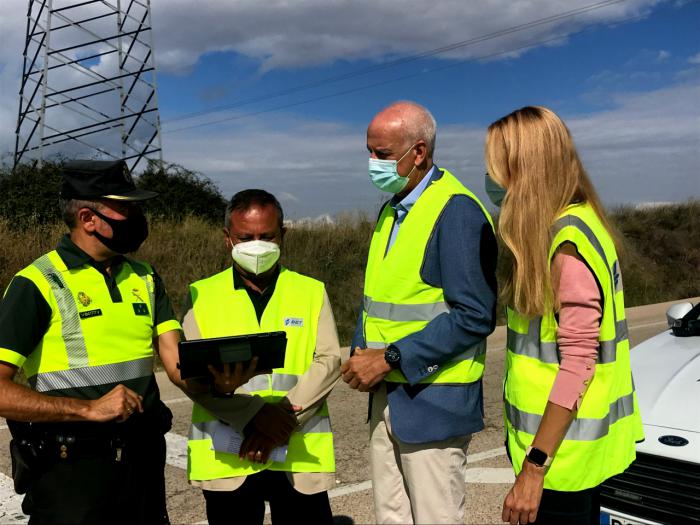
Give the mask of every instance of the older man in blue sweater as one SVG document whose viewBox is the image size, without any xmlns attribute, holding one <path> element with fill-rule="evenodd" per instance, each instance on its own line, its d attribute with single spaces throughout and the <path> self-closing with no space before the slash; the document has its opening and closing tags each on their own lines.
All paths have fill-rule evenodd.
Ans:
<svg viewBox="0 0 700 525">
<path fill-rule="evenodd" d="M 484 427 L 482 382 L 487 336 L 493 331 L 495 323 L 497 247 L 490 217 L 479 200 L 450 173 L 433 165 L 436 123 L 428 110 L 413 102 L 396 102 L 376 115 L 367 129 L 370 180 L 380 189 L 395 194 L 383 207 L 372 238 L 365 277 L 364 298 L 352 344 L 353 356 L 342 368 L 343 378 L 352 388 L 374 392 L 371 401 L 371 461 L 376 519 L 378 523 L 460 523 L 464 522 L 466 454 L 471 435 Z"/>
</svg>

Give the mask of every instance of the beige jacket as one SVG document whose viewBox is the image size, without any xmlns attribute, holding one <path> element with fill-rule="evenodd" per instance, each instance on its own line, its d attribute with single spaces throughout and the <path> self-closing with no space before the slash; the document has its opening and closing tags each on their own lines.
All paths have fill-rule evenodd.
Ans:
<svg viewBox="0 0 700 525">
<path fill-rule="evenodd" d="M 297 415 L 298 424 L 302 427 L 315 414 L 340 378 L 341 356 L 336 326 L 329 299 L 324 291 L 324 300 L 319 316 L 317 339 L 313 362 L 305 374 L 299 378 L 297 385 L 289 391 L 286 397 L 292 405 L 299 405 L 303 409 Z M 236 395 L 227 399 L 216 398 L 208 394 L 186 394 L 195 402 L 242 434 L 244 428 L 265 403 L 261 397 L 249 395 L 244 386 L 236 390 Z M 298 491 L 305 494 L 312 494 L 328 490 L 335 486 L 335 473 L 287 473 L 291 484 Z M 247 476 L 200 481 L 191 481 L 192 485 L 206 490 L 219 491 L 231 491 L 241 487 Z M 201 338 L 192 309 L 186 312 L 182 324 L 186 339 L 197 339 Z"/>
</svg>

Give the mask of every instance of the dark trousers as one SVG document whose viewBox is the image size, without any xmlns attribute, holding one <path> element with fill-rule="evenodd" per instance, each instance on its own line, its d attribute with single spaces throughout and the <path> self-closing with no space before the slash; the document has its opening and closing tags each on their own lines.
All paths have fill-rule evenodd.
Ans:
<svg viewBox="0 0 700 525">
<path fill-rule="evenodd" d="M 148 434 L 124 444 L 120 461 L 116 461 L 116 452 L 109 443 L 91 443 L 82 447 L 77 443 L 68 449 L 66 458 L 61 459 L 57 451 L 45 460 L 45 464 L 35 476 L 22 504 L 23 511 L 30 516 L 30 525 L 53 524 L 149 524 L 160 525 L 169 523 L 166 509 L 164 472 L 165 460 L 165 440 L 161 432 Z"/>
<path fill-rule="evenodd" d="M 558 525 L 562 524 L 573 525 L 598 525 L 600 521 L 600 487 L 593 488 L 575 492 L 564 492 L 544 489 L 542 498 L 535 523 L 539 525 Z"/>
<path fill-rule="evenodd" d="M 210 525 L 230 525 L 234 523 L 242 525 L 263 524 L 265 512 L 265 501 L 269 501 L 272 524 L 289 524 L 307 523 L 317 525 L 331 524 L 333 519 L 327 492 L 308 495 L 296 491 L 290 483 L 285 472 L 265 470 L 248 476 L 241 487 L 233 491 L 203 491 L 206 503 L 207 518 Z"/>
</svg>

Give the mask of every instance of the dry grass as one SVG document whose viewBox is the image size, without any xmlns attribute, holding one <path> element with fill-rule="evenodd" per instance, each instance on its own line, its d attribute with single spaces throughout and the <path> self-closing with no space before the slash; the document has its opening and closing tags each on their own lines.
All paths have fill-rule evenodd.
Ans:
<svg viewBox="0 0 700 525">
<path fill-rule="evenodd" d="M 700 295 L 700 201 L 695 200 L 679 205 L 643 210 L 623 208 L 612 211 L 613 220 L 625 237 L 626 251 L 622 259 L 627 305 L 631 306 Z M 335 225 L 309 225 L 290 228 L 285 239 L 283 262 L 288 267 L 319 279 L 326 283 L 336 317 L 341 341 L 347 345 L 352 335 L 362 291 L 364 267 L 373 221 L 362 214 L 340 217 Z M 221 228 L 193 216 L 180 221 L 156 220 L 151 225 L 151 235 L 136 257 L 152 262 L 168 287 L 175 310 L 180 314 L 188 283 L 215 273 L 230 265 L 230 254 L 225 250 Z M 61 225 L 30 225 L 20 231 L 9 228 L 8 223 L 0 220 L 0 287 L 5 288 L 14 273 L 43 253 L 53 248 L 65 228 Z"/>
</svg>

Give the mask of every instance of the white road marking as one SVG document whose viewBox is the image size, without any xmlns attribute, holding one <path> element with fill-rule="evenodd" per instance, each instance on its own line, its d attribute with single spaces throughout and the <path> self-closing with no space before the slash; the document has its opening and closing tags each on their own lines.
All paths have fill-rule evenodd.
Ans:
<svg viewBox="0 0 700 525">
<path fill-rule="evenodd" d="M 468 468 L 466 472 L 465 481 L 468 483 L 491 484 L 513 484 L 515 480 L 514 470 L 510 467 L 504 467 L 502 468 Z"/>
<path fill-rule="evenodd" d="M 22 513 L 21 504 L 24 496 L 15 494 L 13 480 L 0 472 L 0 523 L 5 524 L 24 524 L 28 522 L 28 517 Z"/>
<path fill-rule="evenodd" d="M 468 468 L 464 479 L 468 483 L 501 484 L 511 483 L 515 480 L 512 468 Z M 169 433 L 165 435 L 167 447 L 166 463 L 174 467 L 185 470 L 187 466 L 187 438 L 173 433 Z M 336 498 L 372 489 L 372 480 L 367 480 L 361 482 L 339 487 L 329 491 L 329 498 Z M 468 455 L 467 459 L 468 465 L 489 459 L 502 456 L 506 454 L 504 446 L 489 450 Z M 266 514 L 269 514 L 269 506 L 266 502 Z M 205 525 L 207 521 L 202 521 L 195 525 Z"/>
<path fill-rule="evenodd" d="M 172 466 L 183 470 L 187 470 L 187 437 L 170 432 L 165 435 L 166 445 L 166 463 Z"/>
<path fill-rule="evenodd" d="M 184 403 L 185 402 L 191 402 L 190 398 L 186 397 L 181 397 L 179 398 L 172 399 L 166 400 L 162 400 L 164 404 L 168 405 Z"/>
<path fill-rule="evenodd" d="M 348 485 L 336 488 L 329 491 L 329 497 L 332 498 L 343 496 L 370 489 L 372 488 L 372 480 L 367 480 L 362 482 Z"/>
<path fill-rule="evenodd" d="M 476 463 L 488 459 L 501 456 L 506 454 L 505 447 L 499 447 L 497 448 L 473 454 L 467 454 L 467 464 Z"/>
<path fill-rule="evenodd" d="M 640 324 L 636 324 L 628 326 L 631 329 L 643 328 L 662 325 L 668 325 L 667 320 L 663 320 L 661 321 L 657 321 Z"/>
</svg>

